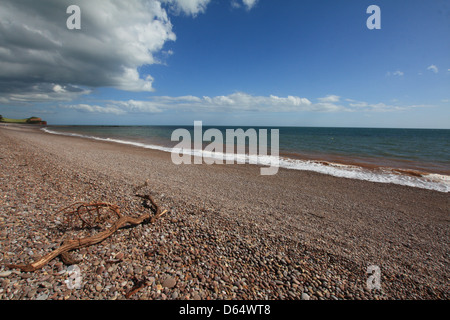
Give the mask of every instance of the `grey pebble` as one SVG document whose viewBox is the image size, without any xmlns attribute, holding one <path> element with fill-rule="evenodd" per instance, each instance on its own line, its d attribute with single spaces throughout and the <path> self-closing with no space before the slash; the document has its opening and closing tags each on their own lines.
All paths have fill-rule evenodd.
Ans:
<svg viewBox="0 0 450 320">
<path fill-rule="evenodd" d="M 44 293 L 39 295 L 36 297 L 36 300 L 47 300 L 48 298 L 48 294 Z"/>
<path fill-rule="evenodd" d="M 162 284 L 163 287 L 172 288 L 174 287 L 176 283 L 176 279 L 172 277 L 169 277 L 165 279 Z"/>
<path fill-rule="evenodd" d="M 5 271 L 0 273 L 0 277 L 9 277 L 7 276 L 11 275 L 12 272 L 10 271 Z"/>
</svg>

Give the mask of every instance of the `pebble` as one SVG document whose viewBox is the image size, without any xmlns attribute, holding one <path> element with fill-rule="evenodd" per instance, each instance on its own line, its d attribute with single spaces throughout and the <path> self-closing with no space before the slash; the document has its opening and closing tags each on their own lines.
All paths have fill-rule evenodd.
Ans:
<svg viewBox="0 0 450 320">
<path fill-rule="evenodd" d="M 47 300 L 48 298 L 48 294 L 44 293 L 39 295 L 36 297 L 36 300 Z"/>
<path fill-rule="evenodd" d="M 100 275 L 101 274 L 105 271 L 105 267 L 103 266 L 101 266 L 97 268 L 96 273 L 96 274 Z"/>
<path fill-rule="evenodd" d="M 133 295 L 132 299 L 234 299 L 238 300 L 253 299 L 373 299 L 436 298 L 449 299 L 448 293 L 442 291 L 446 277 L 434 277 L 436 287 L 429 291 L 425 281 L 419 285 L 412 281 L 411 275 L 388 260 L 383 261 L 382 276 L 383 292 L 357 292 L 364 289 L 367 265 L 354 246 L 359 239 L 346 237 L 359 229 L 342 234 L 330 227 L 328 219 L 322 219 L 324 230 L 330 231 L 318 241 L 309 240 L 311 223 L 305 223 L 303 211 L 324 205 L 331 211 L 320 214 L 329 217 L 332 213 L 334 221 L 345 222 L 340 210 L 347 204 L 354 205 L 348 194 L 314 198 L 314 203 L 303 202 L 299 212 L 286 216 L 290 209 L 288 200 L 285 208 L 283 195 L 272 203 L 259 199 L 259 212 L 255 211 L 253 199 L 248 199 L 249 207 L 230 207 L 234 199 L 221 203 L 210 203 L 208 198 L 184 197 L 190 191 L 202 187 L 196 182 L 180 178 L 180 182 L 166 187 L 164 183 L 165 172 L 151 169 L 142 173 L 154 179 L 151 186 L 141 191 L 151 193 L 167 212 L 164 221 L 120 229 L 104 242 L 73 252 L 83 261 L 79 263 L 82 281 L 81 289 L 67 287 L 68 273 L 57 273 L 67 269 L 57 257 L 41 270 L 34 272 L 18 272 L 7 270 L 0 272 L 0 299 L 22 298 L 27 299 L 122 299 L 135 281 L 146 281 L 147 287 Z M 6 263 L 23 263 L 32 259 L 28 254 L 41 255 L 58 247 L 64 240 L 94 231 L 62 229 L 65 225 L 63 217 L 56 214 L 59 209 L 77 201 L 104 201 L 120 204 L 122 214 L 142 212 L 142 200 L 134 198 L 133 184 L 139 185 L 141 177 L 133 178 L 133 172 L 127 172 L 126 179 L 113 168 L 103 168 L 103 163 L 95 163 L 97 170 L 86 171 L 81 167 L 74 167 L 78 159 L 85 159 L 74 150 L 65 150 L 57 160 L 44 149 L 34 157 L 32 152 L 43 143 L 35 136 L 20 133 L 12 139 L 0 129 L 0 147 L 1 163 L 7 170 L 2 171 L 0 190 L 0 208 L 0 219 L 9 232 L 0 231 L 0 238 L 8 236 L 8 241 L 1 241 L 0 259 Z M 329 243 L 330 238 L 339 243 L 349 240 L 344 251 Z M 364 207 L 356 206 L 346 211 L 353 217 Z M 431 247 L 445 253 L 445 248 L 427 240 Z M 28 167 L 17 167 L 18 160 L 27 159 Z M 402 243 L 393 237 L 390 248 Z M 74 162 L 66 163 L 64 158 L 71 154 Z M 296 226 L 301 226 L 302 232 L 291 233 Z M 165 199 L 157 193 L 165 188 Z M 109 155 L 104 158 L 106 163 L 112 163 Z M 119 160 L 122 156 L 120 152 L 113 155 Z M 356 226 L 365 218 L 355 220 Z M 21 144 L 21 138 L 31 143 Z M 437 269 L 429 262 L 437 276 Z M 300 200 L 306 200 L 305 195 L 300 195 Z M 410 266 L 421 266 L 419 261 Z M 129 158 L 136 161 L 139 169 L 139 159 Z M 440 231 L 438 223 L 432 225 Z M 248 182 L 243 175 L 241 182 Z M 249 184 L 250 189 L 258 186 Z M 430 258 L 437 258 L 434 252 Z"/>
<path fill-rule="evenodd" d="M 172 288 L 176 285 L 176 279 L 172 277 L 169 277 L 165 279 L 162 284 L 163 287 Z"/>
<path fill-rule="evenodd" d="M 115 259 L 120 260 L 122 260 L 124 257 L 124 253 L 121 252 L 119 253 L 115 256 Z"/>
</svg>

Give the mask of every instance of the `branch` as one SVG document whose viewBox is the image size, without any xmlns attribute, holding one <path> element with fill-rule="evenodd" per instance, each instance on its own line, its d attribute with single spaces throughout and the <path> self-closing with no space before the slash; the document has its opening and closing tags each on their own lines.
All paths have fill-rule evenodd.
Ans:
<svg viewBox="0 0 450 320">
<path fill-rule="evenodd" d="M 101 242 L 110 236 L 120 228 L 128 224 L 133 225 L 138 225 L 149 219 L 152 224 L 162 215 L 168 211 L 166 210 L 161 213 L 161 210 L 150 195 L 145 196 L 137 195 L 140 197 L 150 201 L 155 212 L 153 216 L 147 212 L 136 218 L 124 215 L 121 214 L 118 206 L 105 203 L 92 203 L 86 204 L 82 203 L 77 209 L 69 213 L 77 212 L 78 216 L 81 207 L 107 207 L 115 212 L 119 218 L 115 221 L 111 227 L 93 236 L 79 239 L 66 240 L 60 247 L 34 262 L 30 264 L 24 265 L 9 264 L 7 267 L 12 268 L 17 268 L 26 272 L 32 272 L 40 269 L 59 255 L 66 264 L 73 264 L 78 262 L 71 258 L 68 252 L 77 249 L 93 245 Z M 79 216 L 83 223 L 89 226 L 91 225 Z M 88 208 L 87 212 L 93 211 Z M 71 206 L 64 209 L 67 209 L 74 206 Z M 81 203 L 76 203 L 77 205 Z"/>
</svg>

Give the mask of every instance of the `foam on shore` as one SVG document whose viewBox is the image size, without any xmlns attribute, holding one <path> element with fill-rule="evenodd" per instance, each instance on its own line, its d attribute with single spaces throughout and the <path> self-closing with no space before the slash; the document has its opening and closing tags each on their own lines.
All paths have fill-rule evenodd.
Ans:
<svg viewBox="0 0 450 320">
<path fill-rule="evenodd" d="M 311 171 L 338 177 L 362 180 L 381 183 L 389 183 L 432 190 L 443 192 L 450 192 L 450 176 L 446 175 L 425 173 L 417 174 L 410 174 L 405 170 L 400 170 L 392 168 L 387 168 L 369 169 L 358 166 L 341 164 L 329 162 L 310 160 L 293 159 L 284 157 L 277 157 L 266 155 L 229 154 L 218 152 L 213 153 L 202 150 L 184 149 L 184 150 L 156 145 L 111 138 L 104 138 L 93 136 L 73 133 L 53 131 L 47 128 L 42 128 L 46 133 L 61 135 L 93 139 L 94 140 L 124 144 L 149 149 L 186 154 L 199 157 L 206 157 L 221 160 L 225 163 L 233 160 L 237 163 L 247 163 L 265 166 L 273 166 L 277 164 L 281 168 L 296 170 Z"/>
</svg>

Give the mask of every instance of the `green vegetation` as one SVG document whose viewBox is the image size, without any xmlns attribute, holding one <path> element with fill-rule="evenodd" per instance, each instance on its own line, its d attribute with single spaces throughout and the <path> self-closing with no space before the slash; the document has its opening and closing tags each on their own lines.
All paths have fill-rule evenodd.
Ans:
<svg viewBox="0 0 450 320">
<path fill-rule="evenodd" d="M 6 123 L 25 124 L 46 124 L 46 121 L 43 121 L 41 118 L 37 117 L 32 117 L 24 119 L 18 119 L 4 118 L 4 117 L 0 115 L 0 122 Z"/>
<path fill-rule="evenodd" d="M 14 123 L 25 124 L 27 119 L 14 119 L 4 118 L 2 117 L 0 121 L 6 123 Z"/>
</svg>

